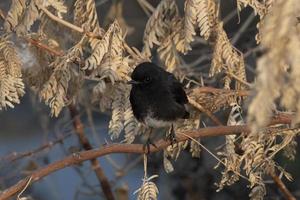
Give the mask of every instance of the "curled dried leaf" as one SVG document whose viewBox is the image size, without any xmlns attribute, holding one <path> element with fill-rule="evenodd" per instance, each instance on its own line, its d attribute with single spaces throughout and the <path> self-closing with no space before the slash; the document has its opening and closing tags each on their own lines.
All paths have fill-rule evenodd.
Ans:
<svg viewBox="0 0 300 200">
<path fill-rule="evenodd" d="M 8 37 L 4 35 L 0 39 L 0 110 L 10 107 L 13 108 L 15 104 L 20 104 L 20 98 L 25 94 L 24 87 L 25 87 L 22 79 L 21 66 L 21 61 L 13 43 L 9 39 Z"/>
<path fill-rule="evenodd" d="M 154 44 L 159 45 L 160 45 L 163 39 L 170 33 L 171 23 L 172 19 L 176 16 L 178 15 L 178 9 L 174 0 L 162 0 L 157 7 L 148 21 L 145 28 L 143 41 L 144 41 L 143 53 L 148 57 L 151 55 L 151 48 L 152 50 Z"/>
<path fill-rule="evenodd" d="M 155 183 L 151 181 L 149 181 L 157 177 L 157 175 L 154 175 L 148 178 L 145 178 L 142 185 L 135 193 L 138 193 L 138 200 L 157 200 L 158 194 L 159 192 L 157 187 Z"/>
</svg>

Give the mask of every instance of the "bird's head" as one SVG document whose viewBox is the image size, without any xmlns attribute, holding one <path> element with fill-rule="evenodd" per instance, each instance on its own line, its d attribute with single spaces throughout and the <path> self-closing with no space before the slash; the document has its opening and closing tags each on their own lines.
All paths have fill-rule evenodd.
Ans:
<svg viewBox="0 0 300 200">
<path fill-rule="evenodd" d="M 131 76 L 132 81 L 131 79 L 128 83 L 134 85 L 132 86 L 148 87 L 150 88 L 155 86 L 161 84 L 161 70 L 159 67 L 152 63 L 148 62 L 144 62 L 144 63 L 139 64 L 134 70 Z"/>
</svg>

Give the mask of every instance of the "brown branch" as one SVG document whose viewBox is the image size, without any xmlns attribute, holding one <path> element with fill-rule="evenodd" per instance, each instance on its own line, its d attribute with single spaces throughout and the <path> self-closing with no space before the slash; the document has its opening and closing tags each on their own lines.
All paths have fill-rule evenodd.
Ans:
<svg viewBox="0 0 300 200">
<path fill-rule="evenodd" d="M 93 148 L 88 139 L 85 135 L 84 128 L 84 127 L 80 119 L 79 114 L 75 106 L 76 105 L 71 104 L 69 107 L 70 114 L 73 120 L 73 125 L 80 142 L 85 150 L 92 150 Z M 106 176 L 99 162 L 96 157 L 91 159 L 90 160 L 91 164 L 94 171 L 99 181 L 104 194 L 107 200 L 113 200 L 115 199 L 113 195 L 109 181 Z"/>
<path fill-rule="evenodd" d="M 0 18 L 3 20 L 5 20 L 5 15 L 2 9 L 0 9 Z"/>
<path fill-rule="evenodd" d="M 196 92 L 203 93 L 213 93 L 230 92 L 235 93 L 236 95 L 241 97 L 250 96 L 251 91 L 247 90 L 230 90 L 217 88 L 209 87 L 199 87 L 191 89 Z"/>
<path fill-rule="evenodd" d="M 231 93 L 234 95 L 240 96 L 241 97 L 250 95 L 250 91 L 244 90 L 231 90 L 221 89 L 209 87 L 196 87 L 198 88 L 193 88 L 191 91 L 194 93 Z M 200 111 L 204 113 L 217 125 L 223 125 L 221 121 L 209 110 L 194 100 L 190 97 L 188 97 L 189 101 L 190 104 Z"/>
<path fill-rule="evenodd" d="M 231 77 L 235 79 L 241 83 L 245 85 L 250 88 L 251 88 L 252 85 L 246 81 L 242 79 L 234 74 L 228 71 L 225 71 L 226 74 Z M 225 67 L 224 69 L 226 69 Z"/>
<path fill-rule="evenodd" d="M 91 38 L 96 38 L 101 39 L 101 36 L 93 33 L 92 32 L 88 32 L 86 31 L 82 28 L 75 25 L 60 18 L 51 13 L 51 12 L 44 7 L 40 7 L 40 8 L 48 17 L 57 22 L 73 30 L 86 35 Z M 128 43 L 124 42 L 124 46 L 127 51 L 131 56 L 135 57 L 135 53 L 132 50 L 127 44 Z"/>
<path fill-rule="evenodd" d="M 61 169 L 74 165 L 78 164 L 84 161 L 89 160 L 109 154 L 116 153 L 134 153 L 143 154 L 144 152 L 142 144 L 114 144 L 106 146 L 99 149 L 90 150 L 77 153 L 55 162 L 45 167 L 34 172 L 29 176 L 23 179 L 0 194 L 0 200 L 5 200 L 15 195 L 23 189 L 30 177 L 32 177 L 31 183 L 37 182 L 37 181 L 46 176 Z M 241 126 L 220 126 L 216 127 L 204 128 L 197 130 L 184 132 L 192 138 L 206 137 L 221 136 L 233 134 L 248 133 L 250 132 L 250 128 L 246 125 Z M 170 145 L 169 141 L 161 140 L 156 143 L 157 148 L 150 146 L 150 152 L 156 152 L 161 150 L 165 148 Z M 291 123 L 291 114 L 288 121 L 284 116 L 282 121 L 278 120 L 282 118 L 278 116 L 276 122 L 282 124 L 287 124 Z M 187 140 L 188 138 L 182 134 L 178 134 L 177 140 L 178 142 Z M 274 124 L 273 120 L 270 124 Z"/>
<path fill-rule="evenodd" d="M 40 6 L 42 7 L 39 7 L 49 18 L 67 27 L 80 33 L 85 34 L 89 37 L 96 38 L 100 38 L 100 36 L 95 34 L 91 32 L 87 32 L 82 28 L 75 25 L 60 18 L 51 13 L 50 11 L 45 8 L 46 7 Z"/>
<path fill-rule="evenodd" d="M 269 173 L 272 178 L 274 182 L 282 193 L 283 193 L 285 198 L 288 200 L 296 200 L 296 199 L 293 195 L 287 188 L 280 178 L 273 172 L 274 173 Z"/>
<path fill-rule="evenodd" d="M 51 54 L 55 56 L 63 56 L 64 54 L 64 52 L 55 50 L 51 48 L 37 40 L 32 38 L 28 38 L 24 37 L 25 40 L 29 43 L 39 48 L 43 49 L 47 51 Z"/>
</svg>

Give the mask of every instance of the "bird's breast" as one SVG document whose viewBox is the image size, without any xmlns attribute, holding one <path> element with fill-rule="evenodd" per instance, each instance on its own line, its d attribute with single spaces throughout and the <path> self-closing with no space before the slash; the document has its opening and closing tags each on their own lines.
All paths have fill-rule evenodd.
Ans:
<svg viewBox="0 0 300 200">
<path fill-rule="evenodd" d="M 172 122 L 168 121 L 166 121 L 152 117 L 152 116 L 149 115 L 145 117 L 144 120 L 144 124 L 150 127 L 155 128 L 160 128 L 167 127 L 171 126 Z"/>
</svg>

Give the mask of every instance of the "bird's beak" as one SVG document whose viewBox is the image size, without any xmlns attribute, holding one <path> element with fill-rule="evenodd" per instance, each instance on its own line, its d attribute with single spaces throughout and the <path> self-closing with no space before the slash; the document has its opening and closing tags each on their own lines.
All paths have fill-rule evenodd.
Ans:
<svg viewBox="0 0 300 200">
<path fill-rule="evenodd" d="M 140 84 L 140 82 L 133 80 L 131 80 L 126 83 L 128 84 L 135 85 Z"/>
</svg>

